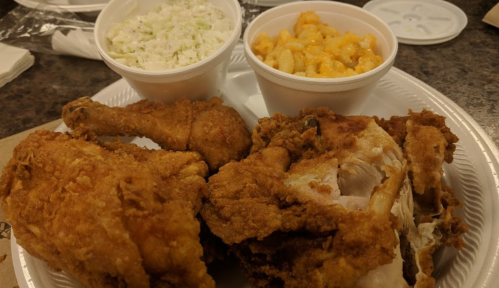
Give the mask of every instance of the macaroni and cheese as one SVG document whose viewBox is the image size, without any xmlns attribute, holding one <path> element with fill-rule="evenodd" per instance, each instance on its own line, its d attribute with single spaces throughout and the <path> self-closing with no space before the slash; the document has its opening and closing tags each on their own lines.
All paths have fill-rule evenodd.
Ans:
<svg viewBox="0 0 499 288">
<path fill-rule="evenodd" d="M 353 33 L 347 32 L 341 35 L 336 29 L 320 21 L 320 16 L 313 11 L 307 11 L 300 14 L 293 28 L 294 36 L 286 29 L 282 30 L 276 38 L 271 39 L 265 32 L 261 32 L 251 47 L 257 57 L 266 64 L 283 72 L 301 76 L 321 78 L 336 78 L 357 75 L 372 70 L 383 62 L 382 56 L 376 55 L 376 37 L 371 34 L 365 34 L 362 38 Z"/>
</svg>

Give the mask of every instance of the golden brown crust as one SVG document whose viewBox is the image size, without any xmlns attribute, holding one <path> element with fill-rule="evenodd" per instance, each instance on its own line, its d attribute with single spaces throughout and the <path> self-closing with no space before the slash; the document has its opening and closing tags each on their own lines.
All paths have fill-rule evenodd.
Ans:
<svg viewBox="0 0 499 288">
<path fill-rule="evenodd" d="M 174 287 L 215 287 L 201 258 L 203 251 L 199 241 L 199 224 L 195 217 L 196 211 L 200 206 L 199 194 L 203 194 L 208 169 L 198 153 L 192 152 L 143 151 L 132 144 L 109 144 L 110 151 L 95 143 L 73 138 L 67 134 L 39 130 L 30 135 L 15 148 L 13 157 L 5 169 L 0 182 L 2 207 L 15 232 L 18 243 L 32 255 L 46 261 L 54 269 L 67 271 L 87 287 L 148 287 L 158 279 Z"/>
<path fill-rule="evenodd" d="M 445 160 L 447 163 L 451 163 L 453 159 L 453 154 L 456 148 L 455 143 L 459 141 L 459 139 L 450 129 L 445 123 L 445 117 L 436 114 L 424 108 L 420 113 L 409 110 L 409 116 L 393 116 L 388 119 L 374 117 L 376 121 L 383 129 L 388 132 L 400 146 L 403 146 L 407 132 L 406 122 L 411 119 L 413 123 L 423 126 L 429 126 L 437 128 L 441 132 L 447 143 L 445 151 Z"/>
<path fill-rule="evenodd" d="M 337 232 L 322 235 L 302 231 L 282 233 L 276 232 L 260 241 L 253 239 L 246 240 L 240 244 L 231 246 L 231 250 L 241 261 L 245 272 L 248 276 L 254 287 L 284 287 L 312 287 L 353 287 L 357 279 L 378 266 L 390 263 L 394 257 L 393 248 L 397 242 L 392 226 L 387 222 L 379 221 L 373 225 L 371 220 L 373 215 L 364 214 L 363 216 L 352 215 L 341 224 Z"/>
<path fill-rule="evenodd" d="M 250 143 L 244 122 L 232 108 L 223 106 L 218 98 L 205 102 L 179 101 L 170 105 L 141 101 L 123 108 L 110 108 L 83 98 L 65 106 L 64 118 L 74 131 L 66 134 L 40 131 L 32 135 L 17 148 L 0 179 L 0 195 L 19 241 L 32 255 L 47 260 L 51 267 L 68 271 L 89 287 L 214 287 L 202 259 L 209 262 L 223 257 L 227 247 L 238 257 L 253 287 L 356 287 L 356 282 L 373 270 L 394 260 L 399 242 L 395 231 L 408 234 L 401 237 L 405 277 L 416 287 L 434 287 L 432 253 L 443 244 L 464 249 L 462 235 L 469 229 L 454 213 L 462 204 L 450 187 L 441 184 L 443 162 L 451 162 L 457 138 L 445 124 L 445 118 L 426 110 L 401 117 L 395 116 L 388 120 L 361 116 L 339 116 L 325 108 L 305 109 L 296 118 L 280 114 L 260 120 L 253 132 L 251 154 L 245 158 Z M 350 181 L 363 180 L 352 176 L 370 169 L 379 174 L 379 181 L 368 189 L 367 200 L 357 206 L 344 206 L 347 188 L 337 195 L 347 185 L 339 180 L 351 175 Z M 152 151 L 118 141 L 103 143 L 97 138 L 101 134 L 148 136 L 165 147 L 198 152 L 180 152 Z M 414 214 L 413 227 L 391 214 L 407 175 L 413 188 Z M 208 175 L 208 168 L 202 160 L 207 160 L 213 173 L 207 187 L 203 178 Z M 195 215 L 200 211 L 204 230 L 200 241 L 200 224 Z M 104 249 L 111 242 L 116 249 Z M 133 114 L 138 120 L 128 121 Z"/>
<path fill-rule="evenodd" d="M 439 219 L 443 220 L 438 228 L 443 236 L 442 241 L 443 245 L 449 246 L 453 246 L 459 250 L 463 249 L 466 247 L 463 241 L 462 237 L 465 233 L 469 231 L 468 226 L 462 221 L 461 217 L 455 216 L 456 210 L 459 207 L 463 207 L 462 201 L 458 198 L 455 195 L 453 188 L 449 186 L 443 186 L 443 193 L 441 201 L 443 207 L 443 211 L 440 216 Z"/>
<path fill-rule="evenodd" d="M 432 256 L 436 249 L 436 246 L 428 246 L 418 252 L 419 261 L 420 269 L 421 269 L 420 273 L 416 275 L 416 283 L 415 288 L 431 288 L 435 287 L 435 279 L 431 276 L 434 269 L 433 260 Z"/>
<path fill-rule="evenodd" d="M 416 124 L 409 120 L 407 123 L 407 131 L 408 131 L 404 145 L 404 149 L 408 159 L 409 170 L 411 173 L 413 185 L 416 193 L 422 194 L 426 191 L 432 188 L 440 188 L 441 184 L 441 179 L 443 171 L 442 166 L 444 159 L 445 147 L 448 145 L 439 130 L 431 126 L 424 126 Z"/>
<path fill-rule="evenodd" d="M 132 136 L 147 137 L 164 149 L 178 151 L 196 151 L 201 154 L 209 166 L 211 171 L 215 172 L 218 168 L 232 160 L 240 160 L 248 154 L 251 143 L 249 131 L 239 114 L 231 107 L 223 106 L 220 98 L 214 97 L 209 101 L 193 101 L 186 99 L 182 99 L 170 104 L 166 104 L 144 100 L 133 103 L 125 107 L 109 107 L 100 103 L 93 101 L 88 97 L 83 97 L 66 104 L 63 108 L 62 117 L 68 127 L 75 129 L 81 126 L 99 136 Z"/>
<path fill-rule="evenodd" d="M 405 166 L 400 147 L 369 116 L 339 116 L 324 108 L 306 109 L 296 118 L 279 114 L 267 119 L 261 119 L 259 125 L 254 128 L 252 153 L 246 159 L 223 166 L 217 174 L 210 177 L 208 184 L 209 197 L 201 211 L 201 215 L 213 233 L 222 239 L 240 259 L 254 287 L 352 287 L 358 279 L 379 266 L 392 262 L 398 241 L 394 231 L 399 224 L 390 212 L 405 177 Z M 340 196 L 336 182 L 338 166 L 361 162 L 382 174 L 380 182 L 367 191 L 372 200 L 362 209 L 349 210 L 340 203 Z M 384 152 L 394 158 L 390 164 L 384 164 L 383 159 Z M 345 174 L 356 173 L 345 166 Z M 358 198 L 349 198 L 344 201 L 353 201 Z"/>
<path fill-rule="evenodd" d="M 453 246 L 460 250 L 465 246 L 461 236 L 469 230 L 460 217 L 455 216 L 456 207 L 462 207 L 462 202 L 455 196 L 452 187 L 442 185 L 443 162 L 451 163 L 453 159 L 453 154 L 456 148 L 455 143 L 460 139 L 445 125 L 445 117 L 433 113 L 427 110 L 417 113 L 410 110 L 408 116 L 401 117 L 393 116 L 389 120 L 381 119 L 376 119 L 377 123 L 387 131 L 404 150 L 404 155 L 408 160 L 409 174 L 413 187 L 414 195 L 415 223 L 418 228 L 428 224 L 433 225 L 435 231 L 426 230 L 432 240 L 423 247 L 412 247 L 419 250 L 411 252 L 417 254 L 421 271 L 417 271 L 412 275 L 408 275 L 408 279 L 416 278 L 415 287 L 434 287 L 436 281 L 432 276 L 433 268 L 433 261 L 431 256 L 437 248 L 443 245 Z M 413 262 L 408 260 L 406 269 L 408 271 L 412 271 Z"/>
</svg>

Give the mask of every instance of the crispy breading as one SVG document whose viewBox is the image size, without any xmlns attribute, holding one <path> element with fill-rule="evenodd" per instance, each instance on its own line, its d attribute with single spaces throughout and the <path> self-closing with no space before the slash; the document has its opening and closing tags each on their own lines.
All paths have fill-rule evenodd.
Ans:
<svg viewBox="0 0 499 288">
<path fill-rule="evenodd" d="M 13 228 L 18 243 L 32 255 L 45 261 L 54 269 L 67 271 L 87 287 L 214 287 L 214 283 L 201 259 L 203 252 L 199 239 L 200 226 L 195 216 L 201 202 L 199 195 L 204 195 L 208 168 L 197 152 L 170 152 L 162 150 L 147 151 L 130 144 L 112 144 L 101 146 L 96 143 L 73 138 L 67 134 L 39 130 L 30 135 L 17 146 L 0 179 L 0 196 L 6 217 Z"/>
<path fill-rule="evenodd" d="M 215 97 L 209 102 L 181 100 L 171 104 L 162 104 L 143 100 L 123 108 L 106 106 L 83 97 L 65 106 L 63 116 L 73 131 L 65 134 L 38 130 L 19 145 L 0 179 L 0 198 L 20 244 L 31 254 L 46 261 L 53 268 L 67 271 L 88 287 L 214 287 L 214 281 L 207 273 L 205 262 L 236 256 L 253 287 L 348 287 L 357 288 L 394 286 L 424 288 L 434 287 L 432 254 L 442 245 L 464 248 L 462 236 L 468 229 L 456 212 L 462 205 L 452 188 L 442 184 L 443 162 L 451 163 L 458 139 L 445 124 L 445 118 L 426 110 L 418 113 L 412 111 L 406 116 L 394 116 L 387 120 L 374 117 L 337 115 L 326 108 L 304 109 L 296 118 L 280 114 L 259 120 L 251 138 L 238 114 Z M 150 150 L 119 141 L 119 135 L 147 136 L 164 148 L 184 151 Z M 100 135 L 116 135 L 115 142 L 101 142 Z"/>
<path fill-rule="evenodd" d="M 412 120 L 408 120 L 406 125 L 407 129 L 407 133 L 404 144 L 404 149 L 409 159 L 409 164 L 414 187 L 416 193 L 421 194 L 432 188 L 440 188 L 442 175 L 442 165 L 444 161 L 445 148 L 448 143 L 437 128 L 430 126 L 425 126 L 414 123 Z"/>
<path fill-rule="evenodd" d="M 183 151 L 196 151 L 200 153 L 212 171 L 216 171 L 218 168 L 232 160 L 240 160 L 248 154 L 251 143 L 249 131 L 245 123 L 237 111 L 230 107 L 222 105 L 222 99 L 214 97 L 209 101 L 194 101 L 183 99 L 170 104 L 165 104 L 148 100 L 142 100 L 123 107 L 110 107 L 94 101 L 87 97 L 83 97 L 66 104 L 63 108 L 62 117 L 67 126 L 73 129 L 83 125 L 98 135 L 117 136 L 132 136 L 147 137 L 166 150 Z"/>
<path fill-rule="evenodd" d="M 392 216 L 391 211 L 406 175 L 405 164 L 400 147 L 370 117 L 360 116 L 347 117 L 336 115 L 324 108 L 314 109 L 305 109 L 300 116 L 292 117 L 276 114 L 270 118 L 261 120 L 254 130 L 252 154 L 241 162 L 232 162 L 222 167 L 218 173 L 210 178 L 208 183 L 209 197 L 200 213 L 213 233 L 222 239 L 241 260 L 254 287 L 351 287 L 371 270 L 392 262 L 398 242 L 395 231 L 399 221 Z M 370 177 L 371 173 L 375 179 L 357 186 L 358 177 Z"/>
<path fill-rule="evenodd" d="M 376 285 L 369 282 L 390 272 L 390 284 L 423 288 L 434 286 L 432 253 L 442 245 L 452 245 L 459 249 L 464 246 L 461 235 L 468 229 L 459 217 L 454 216 L 455 210 L 461 203 L 450 187 L 442 185 L 443 161 L 451 162 L 457 138 L 445 124 L 445 118 L 425 110 L 421 113 L 409 112 L 409 116 L 395 116 L 387 120 L 361 116 L 346 116 L 336 115 L 325 108 L 305 109 L 296 118 L 276 113 L 273 117 L 260 119 L 253 131 L 251 155 L 242 161 L 229 163 L 208 180 L 209 198 L 200 212 L 213 233 L 230 245 L 230 251 L 238 257 L 253 287 L 371 287 L 367 283 L 384 288 L 383 280 Z"/>
<path fill-rule="evenodd" d="M 432 255 L 437 248 L 443 245 L 453 246 L 460 250 L 465 246 L 461 236 L 468 231 L 468 227 L 464 224 L 461 218 L 455 215 L 456 208 L 462 206 L 462 202 L 455 196 L 452 188 L 442 184 L 443 162 L 451 163 L 458 139 L 445 123 L 445 117 L 435 114 L 428 110 L 424 110 L 418 113 L 410 110 L 408 116 L 400 117 L 394 116 L 387 120 L 383 119 L 376 120 L 394 139 L 403 148 L 405 156 L 408 160 L 408 170 L 413 188 L 414 204 L 414 222 L 407 234 L 407 239 L 410 243 L 406 246 L 404 268 L 405 277 L 418 288 L 430 288 L 435 286 L 435 280 L 431 275 L 434 269 Z"/>
<path fill-rule="evenodd" d="M 423 126 L 431 126 L 440 130 L 447 143 L 445 154 L 445 162 L 451 163 L 453 159 L 453 154 L 456 148 L 455 143 L 459 141 L 459 139 L 450 129 L 445 123 L 445 117 L 434 113 L 428 110 L 424 109 L 420 112 L 416 112 L 409 110 L 408 116 L 393 116 L 388 119 L 374 117 L 377 123 L 392 136 L 397 143 L 401 146 L 403 146 L 407 132 L 406 124 L 408 120 L 412 120 L 412 122 Z"/>
<path fill-rule="evenodd" d="M 354 216 L 337 231 L 330 233 L 316 234 L 305 231 L 289 232 L 276 232 L 260 241 L 253 239 L 246 240 L 240 244 L 231 246 L 231 250 L 241 261 L 243 270 L 248 276 L 253 287 L 353 287 L 358 279 L 372 269 L 392 261 L 394 244 L 397 240 L 393 232 L 394 227 L 382 221 L 372 225 L 368 214 L 364 214 L 366 218 Z M 373 242 L 383 248 L 373 249 Z M 350 229 L 355 226 L 359 229 Z"/>
</svg>

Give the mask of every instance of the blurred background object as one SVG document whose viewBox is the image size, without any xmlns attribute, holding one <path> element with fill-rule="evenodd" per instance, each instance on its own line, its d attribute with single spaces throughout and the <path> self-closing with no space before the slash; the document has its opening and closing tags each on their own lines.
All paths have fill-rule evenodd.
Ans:
<svg viewBox="0 0 499 288">
<path fill-rule="evenodd" d="M 261 9 L 258 2 L 263 0 L 238 0 L 241 6 L 242 18 L 242 28 L 241 35 L 240 39 L 242 39 L 245 29 L 253 19 L 257 16 L 258 16 L 261 11 Z"/>
<path fill-rule="evenodd" d="M 26 70 L 31 67 L 34 63 L 34 57 L 29 50 L 24 49 L 12 46 L 6 44 L 0 43 L 0 88 L 17 77 Z"/>
<path fill-rule="evenodd" d="M 46 6 L 40 5 L 35 9 L 23 6 L 16 7 L 7 13 L 0 21 L 0 42 L 37 52 L 50 54 L 63 55 L 70 55 L 92 59 L 100 59 L 93 37 L 93 33 L 94 23 L 82 20 L 79 16 L 72 12 L 62 9 L 42 9 Z"/>
<path fill-rule="evenodd" d="M 484 22 L 499 28 L 499 3 L 498 3 L 488 12 L 487 13 L 483 19 Z"/>
<path fill-rule="evenodd" d="M 97 15 L 100 10 L 102 10 L 109 1 L 110 0 L 14 0 L 18 3 L 23 6 L 30 8 L 39 8 L 40 4 L 44 6 L 44 9 L 58 11 L 56 10 L 63 9 L 73 12 L 82 12 L 90 14 Z"/>
</svg>

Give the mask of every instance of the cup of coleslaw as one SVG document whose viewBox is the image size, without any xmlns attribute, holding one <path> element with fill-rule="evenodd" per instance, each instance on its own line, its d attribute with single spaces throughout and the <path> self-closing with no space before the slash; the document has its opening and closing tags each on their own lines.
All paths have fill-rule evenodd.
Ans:
<svg viewBox="0 0 499 288">
<path fill-rule="evenodd" d="M 195 100 L 206 100 L 214 96 L 221 96 L 221 92 L 226 76 L 231 54 L 238 41 L 241 31 L 241 9 L 237 0 L 111 0 L 101 12 L 96 21 L 94 34 L 97 48 L 104 62 L 114 71 L 122 76 L 141 98 L 168 103 L 183 98 Z"/>
</svg>

